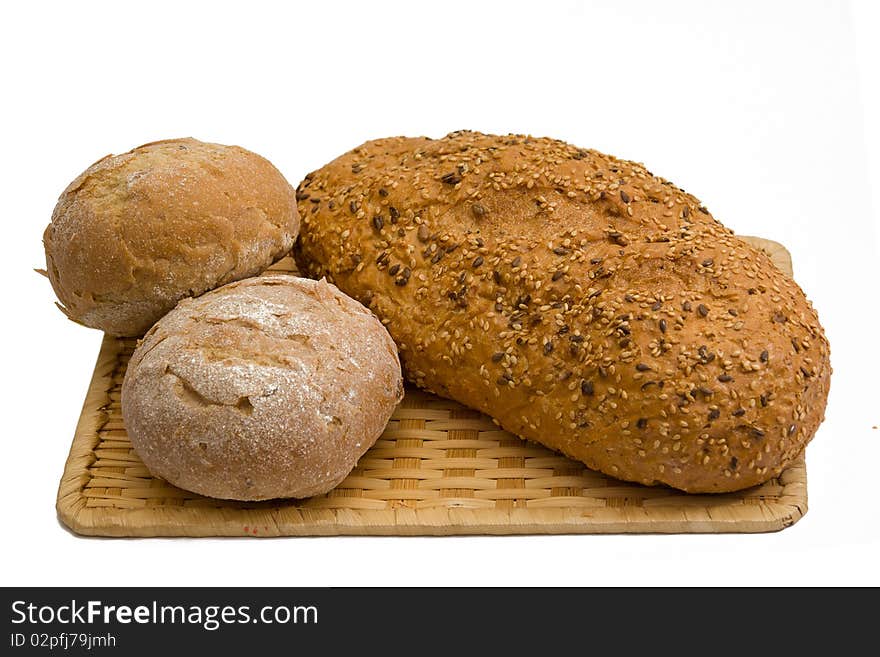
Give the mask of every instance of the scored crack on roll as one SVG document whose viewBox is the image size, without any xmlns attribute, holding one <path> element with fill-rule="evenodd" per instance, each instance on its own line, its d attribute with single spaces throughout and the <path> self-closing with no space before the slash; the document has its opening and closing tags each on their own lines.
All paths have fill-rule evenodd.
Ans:
<svg viewBox="0 0 880 657">
<path fill-rule="evenodd" d="M 441 139 L 395 137 L 368 142 L 305 177 L 296 191 L 303 225 L 295 254 L 301 269 L 314 277 L 324 276 L 375 311 L 397 343 L 407 377 L 417 385 L 487 413 L 509 431 L 545 444 L 612 476 L 651 485 L 664 484 L 690 492 L 730 492 L 769 480 L 801 453 L 823 419 L 830 378 L 829 347 L 815 311 L 799 287 L 764 255 L 721 225 L 696 198 L 637 164 L 551 139 L 459 131 Z"/>
<path fill-rule="evenodd" d="M 311 496 L 327 492 L 345 478 L 360 458 L 379 437 L 404 392 L 396 347 L 387 332 L 371 312 L 327 282 L 273 274 L 232 283 L 197 298 L 183 300 L 145 335 L 129 361 L 122 388 L 122 414 L 132 446 L 152 473 L 184 489 L 218 498 L 248 500 Z"/>
</svg>

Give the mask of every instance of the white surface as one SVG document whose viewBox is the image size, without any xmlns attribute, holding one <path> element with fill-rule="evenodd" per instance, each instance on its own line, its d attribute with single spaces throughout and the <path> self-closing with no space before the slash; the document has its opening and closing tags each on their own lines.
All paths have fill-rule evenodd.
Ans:
<svg viewBox="0 0 880 657">
<path fill-rule="evenodd" d="M 880 515 L 876 498 L 880 452 L 878 364 L 878 223 L 869 203 L 878 209 L 878 62 L 876 5 L 819 2 L 567 3 L 483 3 L 448 1 L 441 3 L 203 3 L 4 3 L 0 17 L 0 59 L 3 69 L 0 113 L 4 248 L 3 472 L 4 507 L 0 584 L 200 585 L 659 584 L 880 584 Z M 163 137 L 187 136 L 242 145 L 271 159 L 295 185 L 305 174 L 367 139 L 396 134 L 439 136 L 459 128 L 549 135 L 647 163 L 650 169 L 697 194 L 720 220 L 739 232 L 781 240 L 793 253 L 796 278 L 814 302 L 831 340 L 834 374 L 827 418 L 808 451 L 810 512 L 795 527 L 770 535 L 465 538 L 353 538 L 254 540 L 103 540 L 78 538 L 59 526 L 54 512 L 55 493 L 101 336 L 67 321 L 55 308 L 49 283 L 30 269 L 45 264 L 40 239 L 59 193 L 77 173 L 103 155 Z"/>
</svg>

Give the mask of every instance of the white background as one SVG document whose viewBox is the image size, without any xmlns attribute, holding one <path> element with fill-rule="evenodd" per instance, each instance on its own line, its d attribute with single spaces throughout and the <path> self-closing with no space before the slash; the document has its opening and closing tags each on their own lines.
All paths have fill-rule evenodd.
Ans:
<svg viewBox="0 0 880 657">
<path fill-rule="evenodd" d="M 2 403 L 0 584 L 197 585 L 880 584 L 879 432 L 878 301 L 878 73 L 878 10 L 869 2 L 507 2 L 503 4 L 447 0 L 430 3 L 88 3 L 4 3 L 0 20 L 0 174 L 2 182 Z M 71 179 L 97 158 L 149 141 L 179 135 L 242 145 L 271 159 L 294 185 L 307 173 L 367 139 L 397 134 L 439 136 L 460 128 L 553 136 L 636 160 L 699 196 L 716 217 L 739 232 L 783 241 L 793 254 L 796 278 L 817 307 L 831 342 L 834 377 L 826 419 L 808 450 L 809 514 L 791 529 L 769 535 L 137 540 L 85 539 L 64 530 L 53 511 L 57 486 L 102 335 L 69 322 L 55 308 L 49 283 L 30 269 L 44 265 L 41 236 L 59 194 Z"/>
</svg>

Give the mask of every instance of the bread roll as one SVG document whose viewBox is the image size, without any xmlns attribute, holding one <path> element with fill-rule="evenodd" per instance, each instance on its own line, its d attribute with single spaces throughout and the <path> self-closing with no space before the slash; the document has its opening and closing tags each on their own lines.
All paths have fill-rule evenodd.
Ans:
<svg viewBox="0 0 880 657">
<path fill-rule="evenodd" d="M 764 255 L 717 222 L 696 198 L 634 163 L 549 139 L 456 132 L 442 139 L 392 138 L 368 142 L 304 178 L 297 194 L 303 225 L 296 257 L 311 276 L 324 276 L 372 308 L 398 344 L 406 375 L 417 385 L 488 413 L 509 431 L 544 444 L 614 477 L 650 485 L 664 484 L 690 492 L 722 492 L 750 487 L 776 475 L 805 448 L 823 418 L 830 377 L 829 348 L 816 314 L 799 287 Z"/>
<path fill-rule="evenodd" d="M 183 297 L 198 295 L 223 284 L 259 273 L 288 252 L 298 233 L 299 221 L 293 191 L 282 175 L 266 159 L 239 147 L 205 143 L 192 139 L 177 139 L 146 144 L 122 155 L 108 156 L 89 167 L 62 193 L 44 236 L 48 275 L 63 310 L 70 319 L 117 336 L 140 336 Z"/>
<path fill-rule="evenodd" d="M 219 498 L 245 500 L 311 496 L 328 491 L 346 477 L 362 454 L 378 439 L 402 394 L 402 378 L 396 349 L 388 333 L 368 310 L 328 283 L 282 275 L 269 275 L 233 283 L 194 299 L 185 299 L 149 331 L 133 354 L 123 382 L 122 408 L 125 427 L 135 450 L 152 473 L 184 489 Z"/>
</svg>

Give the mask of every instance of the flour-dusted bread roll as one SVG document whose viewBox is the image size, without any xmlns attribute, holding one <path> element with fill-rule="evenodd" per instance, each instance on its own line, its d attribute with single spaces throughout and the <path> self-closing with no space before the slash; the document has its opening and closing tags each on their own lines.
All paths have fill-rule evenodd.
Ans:
<svg viewBox="0 0 880 657">
<path fill-rule="evenodd" d="M 396 138 L 368 142 L 306 177 L 297 194 L 303 224 L 297 257 L 311 276 L 325 276 L 372 308 L 397 342 L 407 375 L 416 384 L 488 413 L 513 433 L 539 441 L 614 477 L 649 484 L 663 483 L 690 492 L 727 492 L 767 481 L 800 453 L 823 419 L 830 377 L 829 348 L 816 314 L 799 287 L 764 255 L 717 222 L 697 199 L 639 165 L 549 139 L 456 132 L 440 140 Z"/>
<path fill-rule="evenodd" d="M 191 139 L 176 139 L 147 144 L 122 155 L 108 156 L 89 167 L 62 193 L 44 236 L 48 275 L 65 314 L 73 320 L 117 336 L 140 336 L 183 297 L 195 296 L 226 283 L 260 273 L 289 251 L 298 233 L 299 221 L 293 190 L 279 171 L 269 161 L 240 147 L 206 143 Z"/>
<path fill-rule="evenodd" d="M 219 498 L 245 500 L 311 496 L 328 491 L 346 477 L 362 454 L 377 440 L 404 391 L 396 348 L 386 330 L 368 310 L 329 283 L 282 275 L 269 275 L 233 283 L 194 299 L 185 299 L 148 332 L 131 357 L 122 388 L 122 416 L 133 447 L 151 472 L 184 489 Z"/>
</svg>

